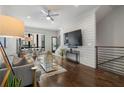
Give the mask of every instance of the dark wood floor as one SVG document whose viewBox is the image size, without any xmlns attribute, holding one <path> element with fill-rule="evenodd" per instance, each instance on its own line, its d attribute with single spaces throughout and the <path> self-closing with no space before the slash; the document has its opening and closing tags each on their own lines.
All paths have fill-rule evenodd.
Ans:
<svg viewBox="0 0 124 93">
<path fill-rule="evenodd" d="M 40 86 L 43 87 L 97 87 L 95 86 L 100 87 L 113 87 L 111 86 L 116 87 L 124 87 L 124 76 L 120 76 L 106 71 L 100 70 L 96 70 L 92 68 L 85 66 L 81 64 L 75 64 L 66 60 L 62 61 L 64 62 L 60 61 L 59 60 L 59 64 L 60 64 L 68 71 L 57 75 L 52 76 L 45 79 L 42 79 L 39 83 Z"/>
</svg>

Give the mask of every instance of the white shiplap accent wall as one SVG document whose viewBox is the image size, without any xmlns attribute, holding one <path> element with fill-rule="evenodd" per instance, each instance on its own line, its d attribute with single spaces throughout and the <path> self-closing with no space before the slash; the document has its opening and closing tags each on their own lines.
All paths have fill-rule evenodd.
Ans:
<svg viewBox="0 0 124 93">
<path fill-rule="evenodd" d="M 71 22 L 67 25 L 65 25 L 63 29 L 63 33 L 65 33 L 69 31 L 73 31 L 79 29 L 83 30 L 82 31 L 83 40 L 82 38 L 83 43 L 83 46 L 80 47 L 74 50 L 79 50 L 80 52 L 80 63 L 81 63 L 88 66 L 95 68 L 96 66 L 96 55 L 95 57 L 96 53 L 95 54 L 96 50 L 95 52 L 96 37 L 96 26 L 95 15 L 95 11 L 93 10 L 94 11 L 90 11 L 86 13 L 84 14 L 86 15 L 80 16 L 76 19 L 76 21 Z M 66 46 L 63 47 L 67 48 Z"/>
</svg>

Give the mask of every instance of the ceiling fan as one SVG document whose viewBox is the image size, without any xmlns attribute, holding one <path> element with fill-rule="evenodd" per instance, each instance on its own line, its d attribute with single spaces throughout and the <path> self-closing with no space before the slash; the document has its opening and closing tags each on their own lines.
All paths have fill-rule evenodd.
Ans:
<svg viewBox="0 0 124 93">
<path fill-rule="evenodd" d="M 47 20 L 52 20 L 50 21 L 54 22 L 54 18 L 52 17 L 56 16 L 60 16 L 59 15 L 58 13 L 53 13 L 53 11 L 51 10 L 46 10 L 42 9 L 41 11 L 45 16 Z"/>
</svg>

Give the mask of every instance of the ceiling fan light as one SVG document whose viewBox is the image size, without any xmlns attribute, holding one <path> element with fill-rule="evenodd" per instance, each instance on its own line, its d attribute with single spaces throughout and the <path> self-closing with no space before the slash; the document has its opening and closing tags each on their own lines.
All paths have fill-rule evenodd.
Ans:
<svg viewBox="0 0 124 93">
<path fill-rule="evenodd" d="M 45 18 L 48 20 L 50 20 L 50 17 L 48 16 Z"/>
</svg>

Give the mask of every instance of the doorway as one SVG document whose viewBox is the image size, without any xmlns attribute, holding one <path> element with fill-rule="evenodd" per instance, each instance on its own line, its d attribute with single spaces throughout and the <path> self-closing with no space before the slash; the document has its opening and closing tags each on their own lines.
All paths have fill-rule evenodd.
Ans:
<svg viewBox="0 0 124 93">
<path fill-rule="evenodd" d="M 57 49 L 57 37 L 51 37 L 51 40 L 52 44 L 51 42 L 52 46 L 52 51 L 54 54 Z"/>
</svg>

